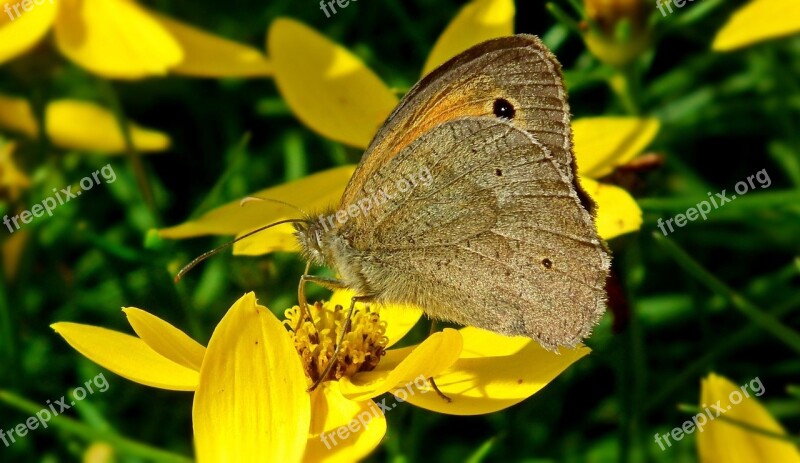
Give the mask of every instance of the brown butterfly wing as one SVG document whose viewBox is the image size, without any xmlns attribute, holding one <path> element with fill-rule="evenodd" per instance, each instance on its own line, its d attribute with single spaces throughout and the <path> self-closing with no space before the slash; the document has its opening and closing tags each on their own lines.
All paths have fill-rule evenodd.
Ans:
<svg viewBox="0 0 800 463">
<path fill-rule="evenodd" d="M 481 116 L 494 117 L 497 101 L 504 100 L 514 108 L 511 124 L 530 133 L 549 150 L 554 160 L 572 183 L 574 168 L 570 123 L 570 115 L 560 64 L 538 37 L 530 35 L 517 35 L 487 41 L 460 54 L 430 73 L 412 88 L 389 117 L 366 151 L 345 192 L 342 205 L 354 201 L 353 187 L 361 184 L 381 166 L 424 133 L 443 122 L 467 116 Z M 575 180 L 573 185 L 586 209 L 592 213 L 594 205 Z"/>
<path fill-rule="evenodd" d="M 588 334 L 605 309 L 604 284 L 610 261 L 598 237 L 590 214 L 582 207 L 573 187 L 543 143 L 502 118 L 470 117 L 444 123 L 428 131 L 382 165 L 354 191 L 356 197 L 371 197 L 381 190 L 391 192 L 389 200 L 375 206 L 369 214 L 346 222 L 338 232 L 354 250 L 346 264 L 354 267 L 379 301 L 416 304 L 432 316 L 505 334 L 531 336 L 547 348 L 575 344 Z M 394 181 L 416 175 L 425 167 L 429 168 L 431 181 L 404 192 L 391 188 Z"/>
</svg>

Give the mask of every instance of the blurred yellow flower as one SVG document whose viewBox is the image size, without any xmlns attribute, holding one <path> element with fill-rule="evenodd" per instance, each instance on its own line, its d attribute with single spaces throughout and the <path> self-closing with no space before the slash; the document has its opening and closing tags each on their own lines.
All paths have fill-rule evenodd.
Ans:
<svg viewBox="0 0 800 463">
<path fill-rule="evenodd" d="M 271 75 L 271 66 L 262 53 L 254 48 L 215 36 L 150 10 L 130 0 L 51 0 L 25 1 L 9 0 L 0 16 L 0 65 L 28 51 L 41 41 L 52 27 L 56 46 L 64 56 L 93 73 L 110 78 L 135 79 L 172 73 L 203 77 L 245 77 Z"/>
<path fill-rule="evenodd" d="M 83 455 L 82 463 L 113 463 L 116 461 L 114 449 L 112 446 L 104 442 L 94 442 L 85 451 Z"/>
<path fill-rule="evenodd" d="M 49 139 L 55 146 L 65 149 L 73 149 L 112 154 L 123 153 L 126 148 L 124 138 L 113 114 L 104 108 L 88 102 L 64 99 L 50 102 L 45 109 L 46 132 Z M 26 99 L 0 95 L 0 128 L 36 139 L 39 135 L 39 125 L 34 116 L 32 107 Z M 166 150 L 170 145 L 170 137 L 160 132 L 131 124 L 130 129 L 134 146 L 142 153 Z"/>
<path fill-rule="evenodd" d="M 278 19 L 271 25 L 268 36 L 268 49 L 275 66 L 275 80 L 288 105 L 301 121 L 319 134 L 349 145 L 365 148 L 398 101 L 391 90 L 355 55 L 302 24 L 289 19 Z M 622 188 L 593 181 L 617 166 L 628 162 L 650 143 L 658 132 L 659 124 L 655 119 L 602 117 L 573 120 L 573 127 L 578 168 L 581 183 L 598 204 L 597 224 L 601 236 L 608 239 L 639 229 L 642 222 L 641 211 L 631 196 Z M 450 56 L 489 38 L 513 33 L 514 4 L 507 0 L 480 0 L 469 3 L 446 29 L 436 44 L 423 73 L 427 73 Z M 162 237 L 176 239 L 212 234 L 240 236 L 259 227 L 289 217 L 293 212 L 270 203 L 250 203 L 244 208 L 236 201 L 209 212 L 197 219 L 159 231 Z M 355 166 L 346 166 L 323 172 L 285 185 L 256 192 L 252 196 L 286 201 L 308 212 L 338 203 Z M 298 247 L 293 235 L 294 228 L 287 223 L 236 243 L 233 254 L 258 255 L 280 250 L 297 251 Z"/>
<path fill-rule="evenodd" d="M 800 33 L 800 2 L 793 0 L 754 0 L 737 10 L 717 34 L 711 48 L 716 51 L 730 51 L 763 41 Z"/>
<path fill-rule="evenodd" d="M 8 199 L 14 202 L 19 196 L 20 192 L 30 186 L 30 179 L 23 172 L 19 170 L 14 161 L 13 155 L 16 145 L 11 142 L 6 142 L 0 146 L 0 200 Z"/>
<path fill-rule="evenodd" d="M 193 415 L 197 461 L 257 461 L 298 461 L 303 454 L 305 461 L 354 461 L 368 455 L 380 442 L 386 430 L 384 411 L 394 408 L 385 399 L 376 404 L 372 399 L 387 392 L 395 393 L 398 400 L 443 413 L 465 415 L 489 413 L 509 407 L 537 392 L 573 363 L 590 352 L 588 348 L 562 349 L 560 355 L 546 351 L 531 339 L 505 337 L 474 328 L 448 329 L 434 334 L 418 345 L 396 349 L 389 349 L 415 325 L 422 312 L 410 307 L 388 306 L 370 310 L 359 304 L 340 357 L 345 367 L 334 369 L 334 375 L 309 394 L 306 390 L 332 354 L 343 320 L 340 307 L 349 303 L 352 293 L 336 292 L 329 303 L 311 307 L 318 330 L 308 321 L 296 332 L 287 330 L 266 308 L 257 304 L 253 293 L 246 293 L 223 317 L 206 348 L 166 322 L 137 308 L 123 309 L 138 338 L 99 327 L 61 322 L 51 326 L 76 350 L 94 362 L 130 380 L 153 387 L 183 391 L 195 391 Z M 429 384 L 421 380 L 432 376 L 451 403 L 430 392 Z M 286 325 L 297 326 L 298 309 L 286 310 Z M 354 430 L 352 425 L 360 415 L 363 425 Z M 344 438 L 339 429 L 349 428 Z"/>
<path fill-rule="evenodd" d="M 718 418 L 709 421 L 697 436 L 697 444 L 700 461 L 706 463 L 772 462 L 789 463 L 800 463 L 800 453 L 795 445 L 789 442 L 750 431 L 731 423 Z M 786 431 L 756 399 L 754 395 L 762 395 L 764 387 L 757 377 L 745 386 L 740 387 L 723 377 L 710 373 L 702 382 L 700 402 L 702 408 L 713 406 L 712 414 L 724 413 L 723 417 L 781 435 L 786 435 Z M 742 392 L 744 387 L 747 393 Z"/>
<path fill-rule="evenodd" d="M 650 30 L 647 23 L 648 13 L 642 0 L 584 0 L 585 10 L 588 21 L 588 27 L 583 35 L 588 49 L 599 59 L 608 64 L 619 67 L 625 66 L 647 49 L 650 45 Z"/>
</svg>

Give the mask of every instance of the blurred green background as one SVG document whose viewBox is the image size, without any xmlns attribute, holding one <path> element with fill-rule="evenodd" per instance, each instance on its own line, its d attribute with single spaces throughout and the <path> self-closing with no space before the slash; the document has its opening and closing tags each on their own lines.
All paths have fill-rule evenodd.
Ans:
<svg viewBox="0 0 800 463">
<path fill-rule="evenodd" d="M 634 194 L 644 212 L 642 230 L 611 241 L 618 287 L 608 314 L 587 343 L 594 350 L 540 392 L 515 407 L 488 416 L 450 417 L 403 405 L 388 415 L 388 436 L 371 461 L 696 462 L 695 434 L 662 452 L 652 439 L 655 432 L 665 433 L 691 416 L 676 405 L 698 403 L 700 378 L 713 370 L 739 384 L 759 376 L 767 391 L 760 399 L 791 434 L 800 429 L 800 397 L 790 385 L 800 385 L 800 351 L 761 328 L 754 320 L 766 312 L 797 337 L 800 316 L 800 37 L 771 41 L 728 54 L 710 51 L 712 37 L 743 2 L 703 0 L 663 18 L 651 2 L 644 2 L 645 27 L 653 31 L 652 43 L 625 71 L 636 83 L 633 107 L 608 85 L 618 71 L 592 57 L 581 37 L 549 13 L 543 1 L 517 1 L 516 31 L 542 35 L 564 66 L 574 116 L 642 114 L 659 118 L 663 126 L 648 151 L 663 156 L 662 167 L 636 176 Z M 191 455 L 191 394 L 163 391 L 134 384 L 100 368 L 78 354 L 48 327 L 55 321 L 71 321 L 131 332 L 119 308 L 133 306 L 150 311 L 205 343 L 222 315 L 241 294 L 254 289 L 261 302 L 279 314 L 296 303 L 296 284 L 305 264 L 294 253 L 241 258 L 222 253 L 197 268 L 177 287 L 171 280 L 176 270 L 193 257 L 225 241 L 219 237 L 167 242 L 154 236 L 153 229 L 178 223 L 252 192 L 337 165 L 357 162 L 362 152 L 322 138 L 298 122 L 281 99 L 272 79 L 196 79 L 174 76 L 133 81 L 108 81 L 85 71 L 46 48 L 0 66 L 0 93 L 24 97 L 39 106 L 55 98 L 85 99 L 111 108 L 117 103 L 128 118 L 171 135 L 171 149 L 142 158 L 145 175 L 154 193 L 153 208 L 143 200 L 131 158 L 55 149 L 1 130 L 3 140 L 19 140 L 14 159 L 32 183 L 18 198 L 2 196 L 1 214 L 28 207 L 110 162 L 118 178 L 57 209 L 53 216 L 24 226 L 27 239 L 14 260 L 3 228 L 4 281 L 0 294 L 0 428 L 13 427 L 31 414 L 20 409 L 21 397 L 41 406 L 103 371 L 111 386 L 107 392 L 91 396 L 65 415 L 95 430 L 108 431 L 178 454 Z M 208 31 L 262 49 L 268 24 L 280 15 L 299 19 L 352 50 L 393 87 L 405 92 L 413 84 L 435 40 L 465 2 L 442 0 L 356 1 L 328 20 L 313 0 L 195 2 L 155 0 L 142 3 Z M 9 448 L 0 447 L 0 461 L 80 461 L 94 438 L 68 425 L 35 430 Z M 764 168 L 773 183 L 663 238 L 655 225 L 658 218 L 669 218 Z M 115 461 L 144 461 L 118 447 Z M 311 299 L 326 297 L 326 291 L 312 289 Z M 419 326 L 414 338 L 419 340 L 428 327 Z M 556 3 L 562 11 L 571 11 L 567 1 Z"/>
</svg>

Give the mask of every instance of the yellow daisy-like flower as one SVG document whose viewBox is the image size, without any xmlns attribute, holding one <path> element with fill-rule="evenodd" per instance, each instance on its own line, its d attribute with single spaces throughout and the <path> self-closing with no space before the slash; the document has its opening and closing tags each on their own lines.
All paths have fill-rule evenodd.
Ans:
<svg viewBox="0 0 800 463">
<path fill-rule="evenodd" d="M 204 77 L 243 77 L 271 75 L 271 66 L 262 53 L 254 48 L 218 37 L 150 10 L 128 0 L 9 0 L 0 14 L 0 64 L 25 53 L 41 41 L 52 27 L 56 46 L 64 56 L 93 73 L 112 78 L 135 79 L 172 73 Z"/>
<path fill-rule="evenodd" d="M 270 27 L 268 42 L 269 54 L 275 65 L 275 80 L 288 105 L 301 121 L 322 135 L 349 145 L 365 148 L 381 124 L 399 102 L 393 92 L 355 55 L 304 25 L 290 19 L 280 19 Z M 597 224 L 600 235 L 607 240 L 639 229 L 642 222 L 641 210 L 631 196 L 622 188 L 593 181 L 637 156 L 655 137 L 660 127 L 657 119 L 620 117 L 598 117 L 573 120 L 573 136 L 581 184 L 598 204 Z M 454 55 L 484 40 L 513 34 L 514 5 L 511 0 L 479 0 L 469 3 L 450 24 L 434 46 L 423 73 L 427 73 Z M 197 219 L 159 231 L 162 237 L 176 239 L 212 234 L 240 236 L 259 227 L 292 216 L 293 211 L 267 203 L 249 203 L 244 209 L 236 201 L 208 212 Z M 307 211 L 337 204 L 355 167 L 346 166 L 328 170 L 288 184 L 255 192 L 252 196 L 282 200 Z M 276 227 L 235 244 L 234 255 L 258 255 L 280 250 L 298 251 L 291 224 Z"/>
<path fill-rule="evenodd" d="M 793 0 L 754 0 L 738 9 L 717 34 L 711 48 L 716 51 L 730 51 L 744 47 L 767 40 L 793 35 L 800 33 L 800 2 Z"/>
<path fill-rule="evenodd" d="M 800 452 L 796 446 L 789 442 L 753 432 L 718 418 L 708 422 L 697 436 L 697 445 L 700 461 L 706 463 L 769 462 L 800 463 Z M 712 415 L 723 412 L 721 416 L 780 435 L 787 435 L 785 430 L 755 398 L 764 393 L 764 387 L 759 378 L 755 378 L 748 383 L 738 386 L 722 376 L 711 373 L 702 382 L 700 402 L 702 408 L 713 407 Z"/>
<path fill-rule="evenodd" d="M 325 383 L 311 393 L 305 392 L 332 353 L 342 324 L 341 307 L 353 295 L 338 291 L 329 303 L 313 305 L 314 326 L 308 321 L 290 332 L 264 307 L 257 304 L 253 293 L 248 293 L 235 303 L 215 329 L 207 349 L 158 317 L 134 308 L 123 309 L 138 337 L 97 327 L 63 322 L 52 326 L 72 347 L 91 360 L 128 379 L 148 386 L 181 391 L 195 391 L 193 418 L 197 461 L 355 461 L 367 455 L 379 444 L 386 430 L 384 413 L 403 401 L 431 410 L 460 415 L 490 413 L 518 403 L 541 389 L 571 364 L 589 353 L 589 348 L 562 349 L 560 355 L 548 352 L 529 339 L 504 337 L 473 328 L 458 330 L 448 329 L 432 335 L 419 345 L 396 349 L 390 349 L 417 321 L 422 313 L 407 307 L 388 306 L 372 311 L 360 304 L 339 357 L 342 363 Z M 431 391 L 424 379 L 432 376 L 452 402 L 447 402 Z M 286 325 L 296 327 L 298 314 L 296 307 L 287 311 Z M 371 399 L 388 392 L 395 394 L 395 402 L 384 399 L 377 403 Z"/>
<path fill-rule="evenodd" d="M 30 180 L 27 175 L 20 171 L 13 159 L 13 155 L 16 145 L 13 143 L 4 143 L 0 148 L 0 200 L 7 199 L 14 201 L 18 198 L 21 191 L 27 189 L 30 185 Z"/>
<path fill-rule="evenodd" d="M 54 145 L 64 149 L 73 149 L 112 154 L 118 154 L 125 151 L 126 147 L 123 135 L 113 114 L 100 106 L 88 102 L 64 99 L 50 102 L 46 107 L 44 116 L 47 136 Z M 0 95 L 0 128 L 34 139 L 40 135 L 40 128 L 29 102 L 22 98 Z M 170 138 L 161 132 L 131 124 L 130 128 L 133 144 L 142 153 L 154 152 L 166 150 L 170 145 Z"/>
</svg>

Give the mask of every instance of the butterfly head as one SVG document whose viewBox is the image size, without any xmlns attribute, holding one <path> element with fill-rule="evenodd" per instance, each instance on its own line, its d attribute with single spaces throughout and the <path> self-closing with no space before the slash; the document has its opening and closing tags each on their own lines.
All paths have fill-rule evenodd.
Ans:
<svg viewBox="0 0 800 463">
<path fill-rule="evenodd" d="M 295 231 L 295 235 L 306 259 L 318 265 L 326 265 L 325 254 L 323 250 L 325 247 L 325 235 L 326 231 L 318 222 L 308 217 L 306 221 L 298 222 L 294 223 Z"/>
</svg>

